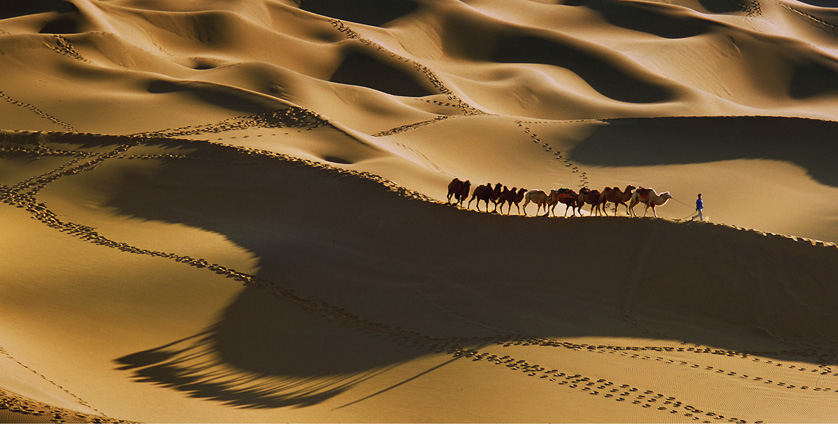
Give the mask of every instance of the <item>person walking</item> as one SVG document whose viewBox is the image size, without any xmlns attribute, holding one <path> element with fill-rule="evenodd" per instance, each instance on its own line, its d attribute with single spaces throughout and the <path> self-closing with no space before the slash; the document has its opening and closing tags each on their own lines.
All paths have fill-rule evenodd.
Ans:
<svg viewBox="0 0 838 424">
<path fill-rule="evenodd" d="M 703 212 L 703 205 L 702 194 L 699 193 L 696 202 L 696 214 L 689 220 L 694 221 L 697 217 L 700 221 L 704 221 Z"/>
</svg>

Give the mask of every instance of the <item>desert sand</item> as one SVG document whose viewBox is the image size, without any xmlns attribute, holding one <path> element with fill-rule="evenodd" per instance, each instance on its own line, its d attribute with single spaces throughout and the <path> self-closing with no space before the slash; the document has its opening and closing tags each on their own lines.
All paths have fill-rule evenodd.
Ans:
<svg viewBox="0 0 838 424">
<path fill-rule="evenodd" d="M 838 137 L 838 8 L 824 0 L 418 0 L 336 2 L 326 0 L 41 0 L 0 5 L 0 422 L 838 422 Z M 497 214 L 471 203 L 448 205 L 447 187 L 452 178 L 528 189 L 650 187 L 673 198 L 645 218 L 643 205 L 595 217 L 586 205 L 582 216 L 535 216 L 536 205 Z M 690 221 L 697 193 L 703 193 L 706 222 Z"/>
</svg>

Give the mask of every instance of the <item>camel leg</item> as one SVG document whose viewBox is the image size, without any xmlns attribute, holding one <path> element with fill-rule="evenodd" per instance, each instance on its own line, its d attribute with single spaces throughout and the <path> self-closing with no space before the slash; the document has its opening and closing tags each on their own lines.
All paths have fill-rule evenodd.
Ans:
<svg viewBox="0 0 838 424">
<path fill-rule="evenodd" d="M 529 203 L 529 200 L 526 200 L 524 204 L 522 208 L 523 208 L 524 216 L 527 216 L 526 207 Z"/>
<path fill-rule="evenodd" d="M 653 211 L 654 217 L 657 218 L 658 218 L 657 214 L 656 213 L 656 208 L 653 204 L 651 207 Z"/>
</svg>

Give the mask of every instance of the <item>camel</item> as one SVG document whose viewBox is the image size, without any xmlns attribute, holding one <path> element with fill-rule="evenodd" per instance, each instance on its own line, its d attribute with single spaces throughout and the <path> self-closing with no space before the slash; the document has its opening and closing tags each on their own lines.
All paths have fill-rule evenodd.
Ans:
<svg viewBox="0 0 838 424">
<path fill-rule="evenodd" d="M 568 210 L 572 210 L 573 216 L 575 216 L 577 211 L 580 210 L 584 203 L 579 203 L 579 196 L 574 190 L 567 188 L 560 188 L 558 191 L 557 203 L 561 203 L 566 205 L 565 216 L 567 215 Z M 555 215 L 554 209 L 556 205 L 555 203 L 552 208 L 554 217 Z"/>
<path fill-rule="evenodd" d="M 502 207 L 504 203 L 508 203 L 508 210 L 507 214 L 511 214 L 511 207 L 514 203 L 518 211 L 520 215 L 520 207 L 519 202 L 524 199 L 524 194 L 527 190 L 523 188 L 519 189 L 514 188 L 510 189 L 504 186 L 499 202 L 500 206 L 500 213 L 502 213 Z"/>
<path fill-rule="evenodd" d="M 455 204 L 462 206 L 462 204 L 469 194 L 471 184 L 469 180 L 462 181 L 457 178 L 455 178 L 449 183 L 448 188 L 447 203 L 451 205 L 451 197 L 454 196 Z"/>
<path fill-rule="evenodd" d="M 503 184 L 497 183 L 494 188 L 490 194 L 489 200 L 495 205 L 493 212 L 497 212 L 498 207 L 501 201 L 502 191 Z M 487 204 L 487 212 L 488 210 L 488 202 Z"/>
<path fill-rule="evenodd" d="M 477 186 L 472 192 L 472 196 L 467 205 L 468 208 L 470 208 L 471 202 L 477 199 L 477 210 L 480 212 L 479 205 L 481 201 L 486 201 L 486 209 L 488 212 L 488 204 L 492 191 L 491 182 L 486 184 Z"/>
<path fill-rule="evenodd" d="M 518 211 L 518 215 L 521 212 L 519 204 L 524 199 L 526 191 L 528 190 L 524 188 L 520 188 L 514 196 L 514 200 L 511 202 L 515 204 Z M 510 213 L 511 211 L 511 206 L 510 204 L 509 211 Z"/>
<path fill-rule="evenodd" d="M 467 205 L 468 208 L 473 200 L 477 199 L 477 209 L 479 212 L 479 204 L 482 200 L 486 202 L 486 212 L 488 212 L 489 201 L 495 204 L 495 211 L 497 208 L 497 201 L 502 193 L 502 186 L 499 182 L 493 190 L 491 183 L 487 183 L 487 184 L 479 186 L 473 190 L 472 196 Z"/>
<path fill-rule="evenodd" d="M 602 205 L 603 213 L 607 215 L 606 210 L 607 203 L 615 203 L 615 217 L 617 213 L 618 206 L 621 204 L 625 207 L 628 214 L 628 205 L 625 203 L 630 200 L 634 190 L 636 187 L 628 185 L 625 190 L 621 190 L 617 187 L 606 187 L 603 191 L 600 198 L 600 202 Z"/>
<path fill-rule="evenodd" d="M 671 194 L 668 191 L 658 194 L 651 188 L 646 189 L 642 188 L 639 188 L 631 195 L 629 207 L 630 216 L 638 216 L 634 212 L 634 208 L 638 203 L 642 203 L 646 205 L 644 212 L 644 218 L 648 210 L 651 207 L 656 218 L 658 217 L 656 213 L 656 207 L 666 204 L 668 200 L 672 198 Z"/>
<path fill-rule="evenodd" d="M 591 211 L 591 215 L 597 215 L 601 213 L 602 204 L 600 201 L 601 193 L 597 190 L 591 190 L 586 187 L 580 190 L 578 199 L 580 204 L 579 209 L 586 203 L 592 205 Z"/>
<path fill-rule="evenodd" d="M 545 216 L 549 215 L 548 207 L 557 203 L 559 196 L 559 191 L 554 189 L 549 195 L 541 190 L 530 190 L 525 193 L 523 209 L 525 215 L 527 215 L 526 206 L 531 202 L 537 205 L 536 215 L 538 215 L 540 209 L 543 206 L 545 210 Z"/>
</svg>

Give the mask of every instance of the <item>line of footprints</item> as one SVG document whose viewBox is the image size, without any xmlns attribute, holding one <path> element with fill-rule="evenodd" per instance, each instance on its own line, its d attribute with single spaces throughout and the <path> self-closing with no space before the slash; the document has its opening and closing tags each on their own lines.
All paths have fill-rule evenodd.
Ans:
<svg viewBox="0 0 838 424">
<path fill-rule="evenodd" d="M 563 152 L 553 149 L 549 143 L 541 141 L 543 140 L 527 126 L 525 121 L 516 121 L 516 124 L 520 127 L 529 135 L 533 142 L 539 145 L 548 153 L 553 155 L 555 160 L 563 162 L 565 167 L 570 168 L 573 174 L 578 174 L 580 181 L 580 188 L 589 186 L 589 179 L 586 172 L 580 170 L 580 168 L 572 163 L 569 159 L 565 157 Z"/>
</svg>

